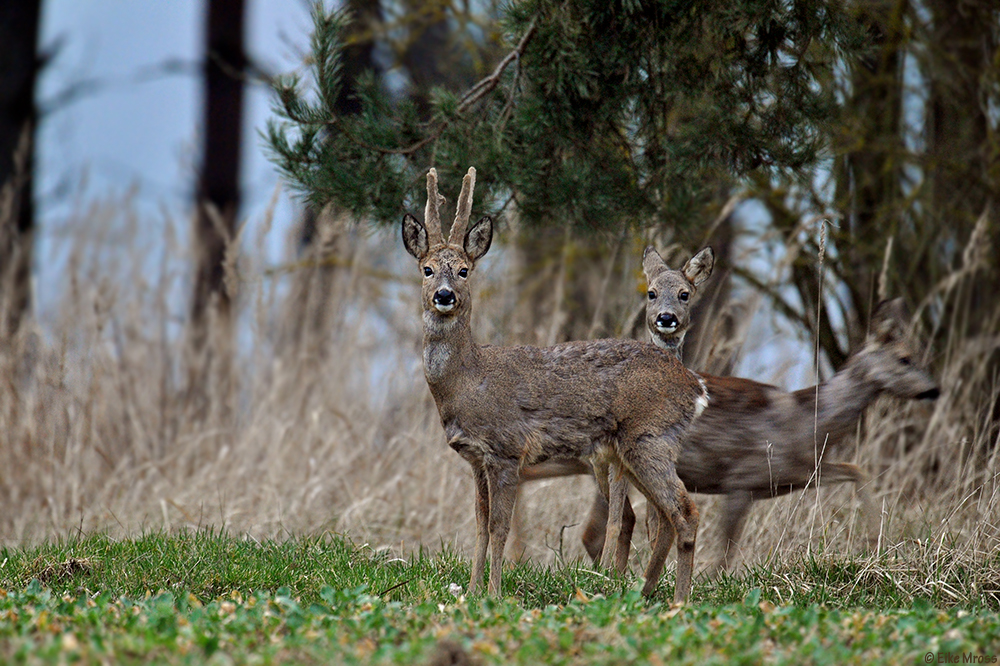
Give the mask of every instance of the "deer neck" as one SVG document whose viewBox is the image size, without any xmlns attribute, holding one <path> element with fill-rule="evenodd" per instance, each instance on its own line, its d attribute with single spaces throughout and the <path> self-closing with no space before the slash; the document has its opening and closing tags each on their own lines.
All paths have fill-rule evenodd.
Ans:
<svg viewBox="0 0 1000 666">
<path fill-rule="evenodd" d="M 684 334 L 672 336 L 666 339 L 655 333 L 651 333 L 651 340 L 654 345 L 674 355 L 679 361 L 683 361 L 682 357 L 684 338 Z"/>
<path fill-rule="evenodd" d="M 816 387 L 805 389 L 800 393 L 805 397 L 818 395 L 818 406 L 814 400 L 802 400 L 811 422 L 816 415 L 819 434 L 824 438 L 828 435 L 831 443 L 841 438 L 853 429 L 864 410 L 878 395 L 878 389 L 873 383 L 867 380 L 867 374 L 862 363 L 852 361 L 830 379 Z"/>
<path fill-rule="evenodd" d="M 437 398 L 442 386 L 454 385 L 454 378 L 460 374 L 474 372 L 479 365 L 480 357 L 480 349 L 473 339 L 471 331 L 471 312 L 466 312 L 452 316 L 443 316 L 435 311 L 427 309 L 423 314 L 424 333 L 423 350 L 423 362 L 426 380 Z"/>
</svg>

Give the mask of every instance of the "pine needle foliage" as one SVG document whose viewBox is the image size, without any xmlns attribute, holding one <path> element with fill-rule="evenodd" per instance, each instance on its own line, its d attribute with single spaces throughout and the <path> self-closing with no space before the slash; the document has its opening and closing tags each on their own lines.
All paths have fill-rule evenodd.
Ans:
<svg viewBox="0 0 1000 666">
<path fill-rule="evenodd" d="M 454 182 L 471 163 L 477 166 L 486 206 L 495 212 L 513 202 L 525 224 L 570 224 L 587 229 L 665 223 L 684 228 L 708 195 L 752 173 L 791 178 L 824 156 L 836 107 L 834 79 L 848 61 L 866 50 L 866 35 L 843 3 L 820 0 L 657 1 L 615 0 L 527 0 L 506 5 L 499 18 L 510 49 L 491 74 L 467 90 L 434 89 L 430 119 L 421 120 L 412 101 L 392 92 L 373 74 L 357 82 L 361 113 L 338 115 L 335 103 L 343 82 L 341 63 L 348 17 L 317 3 L 307 83 L 296 76 L 277 80 L 275 114 L 264 137 L 272 158 L 289 182 L 313 204 L 333 203 L 359 217 L 395 222 L 404 208 L 419 207 L 424 170 L 436 165 L 443 182 Z"/>
</svg>

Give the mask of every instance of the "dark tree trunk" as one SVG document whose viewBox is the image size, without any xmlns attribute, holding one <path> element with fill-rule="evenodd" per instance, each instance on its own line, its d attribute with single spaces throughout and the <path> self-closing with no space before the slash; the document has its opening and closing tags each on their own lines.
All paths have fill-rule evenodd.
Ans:
<svg viewBox="0 0 1000 666">
<path fill-rule="evenodd" d="M 226 288 L 224 262 L 227 245 L 234 239 L 240 202 L 239 181 L 245 65 L 244 34 L 245 0 L 209 0 L 204 71 L 204 144 L 197 196 L 198 200 L 195 235 L 198 260 L 192 304 L 192 320 L 196 331 L 204 328 L 209 308 L 215 306 L 221 320 L 229 319 L 232 295 Z M 203 334 L 197 334 L 196 339 L 203 339 Z"/>
<path fill-rule="evenodd" d="M 731 248 L 733 240 L 733 221 L 731 212 L 715 226 L 707 243 L 714 249 L 715 263 L 712 276 L 700 290 L 692 310 L 692 326 L 686 337 L 683 350 L 685 365 L 695 370 L 722 376 L 731 374 L 735 366 L 736 350 L 732 343 L 737 328 L 730 302 L 731 286 Z M 694 252 L 700 251 L 701 247 L 695 247 Z M 672 268 L 681 268 L 682 264 Z"/>
<path fill-rule="evenodd" d="M 844 256 L 841 274 L 850 293 L 848 319 L 849 346 L 843 349 L 830 332 L 821 342 L 834 367 L 838 367 L 864 336 L 874 295 L 875 277 L 879 271 L 887 237 L 897 233 L 902 205 L 901 176 L 905 151 L 900 126 L 902 110 L 902 49 L 905 38 L 904 15 L 908 0 L 880 0 L 866 3 L 860 13 L 875 45 L 874 53 L 856 66 L 852 75 L 853 96 L 848 102 L 848 113 L 855 128 L 851 141 L 854 146 L 843 159 L 838 170 L 838 207 L 847 214 L 840 230 L 831 232 Z M 799 285 L 802 295 L 816 301 L 818 285 Z M 815 309 L 806 316 L 815 317 Z"/>
<path fill-rule="evenodd" d="M 334 314 L 338 310 L 337 295 L 341 293 L 337 284 L 349 259 L 348 226 L 332 206 L 320 211 L 310 204 L 303 212 L 299 244 L 300 257 L 306 266 L 294 275 L 289 303 L 287 338 L 295 352 L 305 358 L 324 354 L 327 346 L 323 343 L 331 337 L 330 324 L 339 320 Z M 361 105 L 357 95 L 357 80 L 365 72 L 378 70 L 374 58 L 375 36 L 382 21 L 381 3 L 377 0 L 347 0 L 345 9 L 353 19 L 348 29 L 349 45 L 343 50 L 341 87 L 335 106 L 338 115 L 360 114 Z"/>
<path fill-rule="evenodd" d="M 32 180 L 34 165 L 34 144 L 37 115 L 35 91 L 40 62 L 37 54 L 40 6 L 40 0 L 6 1 L 0 3 L 0 78 L 0 193 L 0 341 L 16 335 L 31 308 L 30 271 L 33 246 L 34 212 L 32 193 Z"/>
<path fill-rule="evenodd" d="M 233 267 L 227 264 L 227 250 L 235 240 L 240 202 L 239 182 L 246 59 L 243 40 L 245 9 L 244 0 L 208 0 L 203 92 L 203 153 L 198 185 L 193 243 L 196 263 L 191 308 L 189 376 L 187 400 L 192 412 L 190 422 L 210 421 L 226 423 L 234 412 L 234 345 L 232 304 L 235 294 Z"/>
<path fill-rule="evenodd" d="M 950 254 L 937 257 L 936 265 L 947 269 L 963 262 L 957 255 L 967 244 L 980 215 L 989 215 L 987 237 L 980 240 L 993 249 L 985 257 L 993 265 L 981 267 L 944 318 L 953 324 L 945 335 L 957 333 L 972 336 L 992 336 L 996 333 L 992 316 L 997 304 L 1000 240 L 1000 185 L 996 177 L 1000 141 L 990 127 L 985 100 L 989 98 L 988 81 L 995 80 L 995 61 L 1000 35 L 995 2 L 969 0 L 956 4 L 948 0 L 930 0 L 931 26 L 925 71 L 929 84 L 927 111 L 928 154 L 925 169 L 931 185 L 930 223 L 938 232 L 930 243 L 933 252 L 943 253 L 942 248 L 949 248 Z M 990 378 L 1000 375 L 1000 354 L 995 350 L 979 360 L 979 377 Z M 1000 397 L 998 393 L 991 410 L 991 432 L 986 441 L 994 442 L 1000 429 Z M 935 281 L 942 276 L 932 275 Z"/>
<path fill-rule="evenodd" d="M 943 236 L 955 253 L 966 244 L 978 218 L 991 206 L 994 217 L 998 212 L 995 207 L 1000 188 L 990 170 L 998 149 L 996 137 L 992 139 L 984 100 L 989 92 L 982 89 L 992 59 L 996 57 L 998 27 L 992 14 L 996 5 L 991 2 L 961 2 L 958 7 L 948 0 L 931 0 L 928 4 L 932 14 L 932 28 L 928 41 L 929 49 L 927 71 L 930 92 L 927 107 L 928 157 L 927 176 L 931 183 L 931 224 L 949 233 Z M 996 276 L 982 276 L 988 282 L 973 290 L 974 306 L 983 310 L 996 299 Z M 991 226 L 993 247 L 1000 249 L 1000 227 L 995 220 Z M 943 265 L 954 265 L 954 257 L 944 257 Z"/>
<path fill-rule="evenodd" d="M 408 10 L 409 44 L 402 56 L 402 63 L 408 72 L 412 87 L 410 95 L 423 119 L 429 118 L 431 110 L 430 101 L 430 91 L 433 87 L 446 83 L 448 70 L 455 71 L 454 63 L 450 62 L 450 29 L 444 12 L 439 5 L 419 0 L 406 0 L 405 5 Z"/>
</svg>

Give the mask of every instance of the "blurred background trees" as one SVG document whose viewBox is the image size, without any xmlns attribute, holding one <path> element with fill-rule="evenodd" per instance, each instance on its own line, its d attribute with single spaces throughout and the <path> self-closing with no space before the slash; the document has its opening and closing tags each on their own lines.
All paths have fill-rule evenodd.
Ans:
<svg viewBox="0 0 1000 666">
<path fill-rule="evenodd" d="M 0 501 L 6 508 L 0 536 L 73 532 L 88 527 L 197 525 L 217 510 L 220 525 L 273 534 L 329 528 L 430 547 L 471 539 L 467 468 L 440 450 L 440 424 L 420 375 L 419 319 L 412 314 L 419 279 L 397 241 L 400 214 L 423 208 L 423 173 L 434 164 L 449 195 L 470 163 L 480 169 L 477 208 L 498 218 L 497 248 L 478 280 L 477 325 L 484 340 L 506 343 L 642 334 L 642 245 L 654 242 L 675 266 L 709 242 L 720 258 L 685 348 L 692 367 L 799 387 L 843 360 L 866 330 L 868 314 L 880 296 L 904 296 L 933 342 L 927 355 L 945 392 L 935 406 L 876 404 L 859 433 L 857 461 L 871 470 L 896 536 L 967 540 L 977 552 L 994 552 L 1000 399 L 1000 303 L 997 298 L 999 84 L 997 3 L 983 0 L 715 0 L 587 1 L 330 0 L 316 11 L 313 42 L 307 43 L 302 5 L 271 0 L 205 0 L 199 3 L 81 3 L 47 0 L 3 4 L 2 12 L 42 13 L 42 35 L 16 17 L 4 18 L 0 76 L 0 315 Z M 573 495 L 562 482 L 538 503 L 558 550 L 591 486 L 582 478 Z M 760 553 L 775 553 L 795 526 L 794 548 L 816 542 L 796 498 L 758 530 Z M 261 143 L 308 209 L 296 212 L 279 190 Z M 267 93 L 277 104 L 271 128 L 261 134 L 260 97 Z M 271 73 L 295 68 L 299 82 Z"/>
<path fill-rule="evenodd" d="M 30 277 L 31 259 L 33 255 L 35 218 L 32 194 L 34 145 L 38 113 L 35 100 L 36 83 L 42 59 L 38 47 L 38 40 L 41 0 L 26 0 L 22 2 L 0 2 L 0 43 L 5 44 L 0 51 L 0 348 L 20 330 L 21 320 L 29 315 L 31 306 Z"/>
<path fill-rule="evenodd" d="M 464 63 L 481 78 L 472 86 L 460 78 L 410 76 L 433 91 L 392 91 L 378 67 L 359 77 L 344 58 L 356 20 L 351 10 L 316 9 L 310 85 L 283 78 L 268 143 L 285 176 L 315 205 L 335 204 L 359 218 L 394 223 L 405 208 L 420 208 L 420 174 L 433 163 L 448 183 L 472 163 L 479 169 L 484 207 L 492 213 L 512 212 L 517 229 L 509 244 L 521 251 L 528 299 L 552 309 L 573 308 L 562 324 L 526 337 L 549 343 L 570 337 L 624 332 L 600 318 L 600 292 L 578 280 L 583 267 L 607 266 L 611 277 L 619 245 L 636 234 L 678 242 L 690 251 L 711 239 L 725 246 L 732 235 L 728 213 L 712 225 L 728 200 L 759 200 L 769 213 L 761 223 L 797 247 L 781 282 L 768 284 L 738 265 L 736 270 L 817 341 L 835 368 L 867 330 L 867 317 L 880 295 L 904 295 L 940 333 L 956 315 L 934 307 L 943 280 L 965 261 L 977 275 L 968 296 L 971 307 L 995 290 L 997 229 L 998 13 L 991 1 L 925 2 L 902 0 L 850 3 L 820 1 L 663 2 L 556 2 L 537 0 L 510 5 L 497 17 L 479 14 L 478 21 L 503 36 L 502 48 L 484 39 L 465 44 Z M 456 32 L 468 32 L 469 6 L 441 1 L 433 9 Z M 562 295 L 563 303 L 531 298 L 531 275 Z M 347 85 L 356 86 L 350 114 L 337 105 Z M 436 47 L 443 61 L 455 56 L 443 43 Z"/>
<path fill-rule="evenodd" d="M 732 359 L 712 360 L 713 336 L 724 327 L 731 278 L 758 291 L 817 344 L 836 368 L 866 331 L 868 314 L 880 296 L 904 295 L 940 339 L 959 322 L 973 335 L 994 336 L 998 324 L 985 316 L 997 290 L 1000 76 L 998 9 L 989 0 L 879 0 L 872 2 L 744 0 L 622 2 L 529 0 L 502 5 L 498 2 L 348 0 L 315 7 L 313 37 L 298 78 L 277 77 L 276 117 L 265 137 L 272 158 L 306 202 L 285 333 L 305 355 L 318 354 L 337 319 L 331 292 L 348 258 L 356 221 L 395 224 L 403 210 L 421 207 L 421 174 L 433 163 L 447 184 L 472 163 L 479 167 L 483 209 L 500 216 L 501 239 L 516 270 L 518 302 L 506 339 L 542 343 L 602 335 L 641 335 L 635 299 L 608 298 L 635 290 L 634 257 L 646 241 L 673 248 L 674 261 L 710 242 L 721 260 L 688 347 L 694 366 L 728 371 Z M 244 0 L 205 0 L 202 62 L 190 70 L 203 80 L 202 139 L 195 162 L 192 284 L 186 309 L 196 350 L 213 311 L 226 323 L 232 295 L 226 285 L 226 248 L 239 237 L 241 146 L 255 137 L 241 129 L 245 84 L 269 78 L 246 56 Z M 0 179 L 4 184 L 0 234 L 3 330 L 9 336 L 30 313 L 33 149 L 39 2 L 4 3 L 5 65 L 0 76 Z M 767 280 L 732 251 L 747 239 L 779 238 L 783 254 L 770 260 L 782 269 Z M 942 301 L 942 292 L 956 290 L 962 298 Z M 220 337 L 234 337 L 225 323 Z"/>
</svg>

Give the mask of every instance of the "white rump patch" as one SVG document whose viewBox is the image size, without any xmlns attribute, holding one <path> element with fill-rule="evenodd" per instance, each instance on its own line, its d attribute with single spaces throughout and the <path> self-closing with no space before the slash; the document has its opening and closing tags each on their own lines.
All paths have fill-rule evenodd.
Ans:
<svg viewBox="0 0 1000 666">
<path fill-rule="evenodd" d="M 706 384 L 703 378 L 699 376 L 698 379 L 700 385 L 702 389 L 702 394 L 695 399 L 695 408 L 694 419 L 701 415 L 705 408 L 707 408 L 709 404 L 709 395 Z"/>
</svg>

